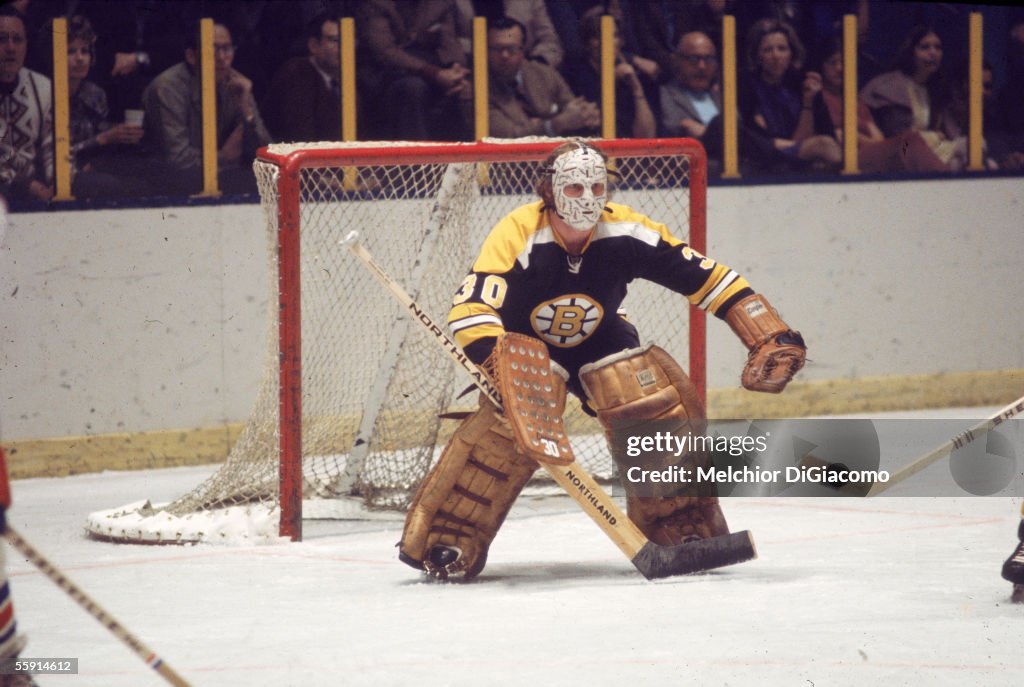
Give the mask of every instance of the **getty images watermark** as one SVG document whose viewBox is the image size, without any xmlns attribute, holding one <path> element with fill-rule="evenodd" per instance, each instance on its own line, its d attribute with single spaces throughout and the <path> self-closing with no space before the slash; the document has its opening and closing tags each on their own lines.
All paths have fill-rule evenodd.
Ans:
<svg viewBox="0 0 1024 687">
<path fill-rule="evenodd" d="M 789 420 L 713 420 L 694 428 L 676 419 L 613 427 L 619 476 L 640 496 L 715 494 L 722 496 L 805 496 L 885 494 L 895 496 L 960 496 L 975 495 L 1024 496 L 1024 475 L 1016 456 L 1024 454 L 1024 432 L 1020 421 L 1008 421 L 998 425 L 981 440 L 953 445 L 942 463 L 890 483 L 894 475 L 928 451 L 956 436 L 975 421 L 951 419 L 888 419 L 876 420 L 818 418 Z"/>
<path fill-rule="evenodd" d="M 646 469 L 639 465 L 628 466 L 624 476 L 630 483 L 687 484 L 711 483 L 717 485 L 758 484 L 785 485 L 808 484 L 886 483 L 890 477 L 889 471 L 874 469 L 851 469 L 843 465 L 826 464 L 815 461 L 773 469 L 762 467 L 755 460 L 753 464 L 717 466 L 713 463 L 702 465 L 671 464 L 659 469 Z M 669 455 L 680 460 L 695 453 L 734 457 L 747 457 L 768 453 L 770 432 L 757 436 L 717 436 L 686 434 L 680 436 L 668 431 L 657 431 L 652 434 L 628 435 L 626 443 L 626 455 L 632 458 L 639 458 L 647 454 L 662 458 Z"/>
</svg>

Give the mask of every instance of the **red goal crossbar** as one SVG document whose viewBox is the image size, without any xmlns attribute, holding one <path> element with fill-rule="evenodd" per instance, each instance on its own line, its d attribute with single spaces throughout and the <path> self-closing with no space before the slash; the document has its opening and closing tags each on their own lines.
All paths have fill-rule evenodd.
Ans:
<svg viewBox="0 0 1024 687">
<path fill-rule="evenodd" d="M 277 212 L 278 234 L 280 473 L 281 536 L 301 540 L 302 460 L 302 400 L 300 230 L 300 195 L 301 173 L 306 169 L 458 162 L 517 162 L 542 160 L 562 141 L 488 142 L 470 143 L 406 143 L 333 146 L 322 144 L 273 146 L 259 150 L 258 157 L 277 166 L 278 201 Z M 688 243 L 698 252 L 706 253 L 706 154 L 700 143 L 691 139 L 618 139 L 594 142 L 611 158 L 685 155 L 691 162 L 688 181 L 690 210 Z M 704 311 L 691 306 L 689 322 L 691 341 L 688 372 L 706 402 L 706 324 Z M 653 218 L 662 222 L 673 218 Z"/>
</svg>

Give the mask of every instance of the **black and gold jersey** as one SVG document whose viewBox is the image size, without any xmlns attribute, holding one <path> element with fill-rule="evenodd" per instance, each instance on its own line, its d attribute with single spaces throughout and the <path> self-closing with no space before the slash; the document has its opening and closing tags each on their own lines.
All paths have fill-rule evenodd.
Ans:
<svg viewBox="0 0 1024 687">
<path fill-rule="evenodd" d="M 457 342 L 477 363 L 488 355 L 496 337 L 508 330 L 544 339 L 554 359 L 572 370 L 601 356 L 610 347 L 599 344 L 603 338 L 621 338 L 622 319 L 618 314 L 630 282 L 637 278 L 649 280 L 681 294 L 693 304 L 721 318 L 735 301 L 753 293 L 745 279 L 729 268 L 699 253 L 671 234 L 667 227 L 621 204 L 609 203 L 580 256 L 571 256 L 562 245 L 540 200 L 517 209 L 498 222 L 485 240 L 478 257 L 454 297 L 448 321 Z M 617 340 L 607 353 L 622 349 Z"/>
</svg>

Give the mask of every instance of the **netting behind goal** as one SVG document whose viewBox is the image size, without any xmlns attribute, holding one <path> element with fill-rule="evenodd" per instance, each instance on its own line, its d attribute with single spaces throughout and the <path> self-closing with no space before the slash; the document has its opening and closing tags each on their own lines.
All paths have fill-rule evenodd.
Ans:
<svg viewBox="0 0 1024 687">
<path fill-rule="evenodd" d="M 270 146 L 254 164 L 266 223 L 272 290 L 265 372 L 254 411 L 222 468 L 192 491 L 162 508 L 139 504 L 90 516 L 88 528 L 95 536 L 126 540 L 186 541 L 224 537 L 223 529 L 255 537 L 270 527 L 273 534 L 301 538 L 301 517 L 346 510 L 324 504 L 349 504 L 358 498 L 360 509 L 404 509 L 457 423 L 440 415 L 476 406 L 477 393 L 461 394 L 471 381 L 340 242 L 353 230 L 373 256 L 435 322 L 443 323 L 453 296 L 491 226 L 517 206 L 534 201 L 539 164 L 561 140 L 532 140 L 458 144 L 307 144 Z M 705 175 L 703 150 L 686 139 L 602 141 L 619 176 L 612 197 L 656 219 L 700 252 L 704 250 Z M 685 299 L 651 283 L 636 281 L 631 286 L 624 308 L 645 341 L 657 341 L 681 362 L 704 392 L 703 314 L 692 315 Z M 566 420 L 578 460 L 595 478 L 612 479 L 614 471 L 600 428 L 571 398 Z"/>
</svg>

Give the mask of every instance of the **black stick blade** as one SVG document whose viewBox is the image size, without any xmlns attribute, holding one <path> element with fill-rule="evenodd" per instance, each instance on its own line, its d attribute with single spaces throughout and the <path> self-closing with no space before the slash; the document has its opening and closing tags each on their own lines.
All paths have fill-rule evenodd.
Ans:
<svg viewBox="0 0 1024 687">
<path fill-rule="evenodd" d="M 696 573 L 739 563 L 756 558 L 756 549 L 750 532 L 746 530 L 740 532 L 719 536 L 675 546 L 661 546 L 648 541 L 631 560 L 637 569 L 648 579 L 654 579 Z"/>
</svg>

